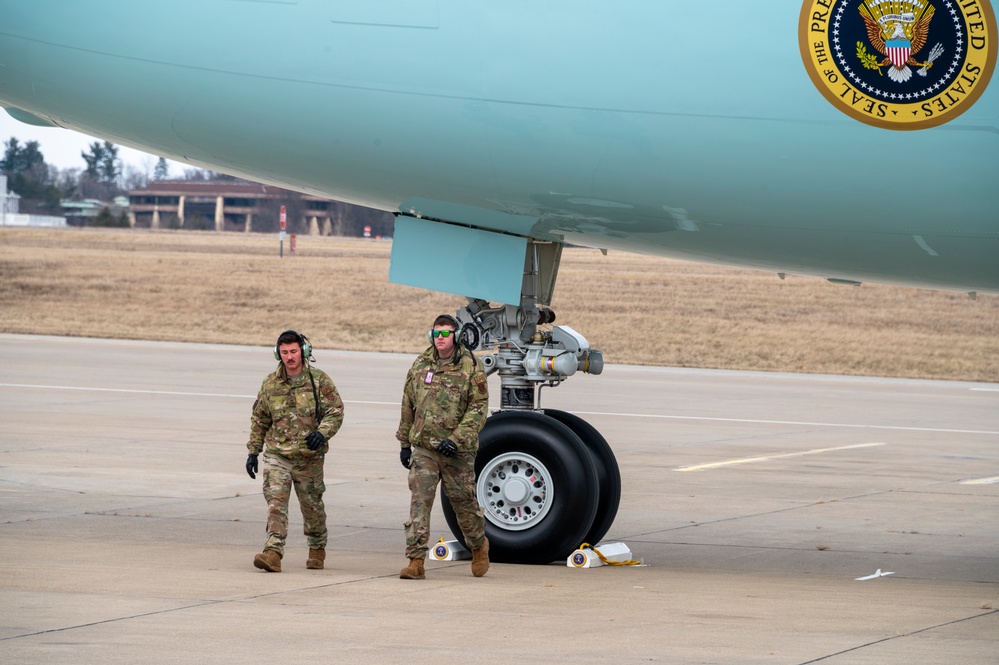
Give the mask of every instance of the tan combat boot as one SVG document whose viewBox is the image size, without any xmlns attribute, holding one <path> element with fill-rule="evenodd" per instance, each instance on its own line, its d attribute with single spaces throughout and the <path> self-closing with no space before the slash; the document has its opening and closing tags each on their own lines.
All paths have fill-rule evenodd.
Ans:
<svg viewBox="0 0 999 665">
<path fill-rule="evenodd" d="M 400 579 L 412 579 L 414 580 L 425 579 L 424 559 L 409 559 L 409 565 L 400 571 Z"/>
<path fill-rule="evenodd" d="M 481 577 L 485 575 L 489 568 L 489 560 L 488 556 L 489 546 L 489 542 L 486 538 L 481 546 L 472 550 L 473 557 L 471 566 L 472 572 L 475 577 Z"/>
<path fill-rule="evenodd" d="M 315 549 L 310 548 L 308 558 L 306 562 L 306 569 L 323 569 L 326 556 L 325 548 Z"/>
<path fill-rule="evenodd" d="M 264 550 L 261 554 L 257 554 L 254 559 L 254 566 L 268 572 L 281 572 L 281 561 L 282 555 L 275 550 L 270 549 Z"/>
</svg>

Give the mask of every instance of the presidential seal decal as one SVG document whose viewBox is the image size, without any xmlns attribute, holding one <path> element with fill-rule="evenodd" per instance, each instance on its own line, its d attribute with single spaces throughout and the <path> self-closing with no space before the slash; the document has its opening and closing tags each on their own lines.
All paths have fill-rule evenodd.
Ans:
<svg viewBox="0 0 999 665">
<path fill-rule="evenodd" d="M 995 17 L 988 0 L 805 0 L 799 19 L 799 46 L 804 65 L 816 87 L 835 107 L 859 121 L 886 129 L 915 130 L 944 124 L 968 110 L 986 89 L 996 64 L 997 40 Z"/>
</svg>

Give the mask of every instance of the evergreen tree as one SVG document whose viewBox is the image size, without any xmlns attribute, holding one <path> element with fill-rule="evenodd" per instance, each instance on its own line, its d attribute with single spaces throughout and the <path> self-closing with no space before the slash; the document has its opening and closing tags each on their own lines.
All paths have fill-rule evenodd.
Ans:
<svg viewBox="0 0 999 665">
<path fill-rule="evenodd" d="M 159 157 L 154 170 L 153 179 L 157 181 L 162 180 L 166 180 L 169 176 L 169 167 L 167 161 L 164 157 Z"/>
<path fill-rule="evenodd" d="M 0 163 L 0 169 L 5 175 L 12 176 L 33 170 L 38 166 L 44 166 L 45 162 L 37 141 L 30 141 L 22 147 L 17 138 L 12 137 L 4 145 L 4 156 Z"/>
<path fill-rule="evenodd" d="M 100 227 L 124 228 L 129 226 L 127 214 L 123 212 L 116 216 L 109 207 L 105 206 L 91 222 L 91 226 Z"/>
<path fill-rule="evenodd" d="M 21 197 L 20 208 L 21 212 L 32 214 L 59 214 L 61 209 L 60 203 L 61 193 L 53 182 L 53 176 L 41 152 L 37 141 L 30 141 L 22 146 L 16 138 L 11 138 L 4 145 L 4 154 L 0 164 L 0 172 L 7 176 L 9 189 Z"/>
<path fill-rule="evenodd" d="M 100 165 L 100 173 L 102 181 L 106 184 L 113 186 L 118 184 L 122 171 L 122 164 L 118 154 L 119 150 L 117 146 L 109 142 L 104 142 L 105 151 L 104 158 Z"/>
<path fill-rule="evenodd" d="M 18 155 L 21 149 L 18 139 L 13 137 L 4 143 L 4 155 L 0 163 L 0 170 L 3 174 L 8 175 L 15 170 L 14 167 L 17 163 Z"/>
<path fill-rule="evenodd" d="M 90 153 L 84 152 L 81 155 L 86 163 L 85 173 L 94 181 L 100 181 L 100 165 L 104 158 L 104 146 L 99 142 L 95 142 L 89 145 Z"/>
<path fill-rule="evenodd" d="M 121 174 L 121 162 L 118 156 L 118 147 L 109 141 L 90 143 L 90 153 L 80 153 L 87 165 L 85 173 L 92 180 L 110 187 L 116 187 Z"/>
</svg>

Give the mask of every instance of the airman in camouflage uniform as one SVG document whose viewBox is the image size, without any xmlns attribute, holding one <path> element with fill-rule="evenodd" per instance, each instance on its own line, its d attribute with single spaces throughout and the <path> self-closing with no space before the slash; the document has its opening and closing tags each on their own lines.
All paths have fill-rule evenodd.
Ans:
<svg viewBox="0 0 999 665">
<path fill-rule="evenodd" d="M 484 513 L 476 498 L 474 467 L 479 435 L 488 413 L 488 389 L 486 376 L 480 362 L 457 342 L 458 321 L 447 315 L 440 315 L 435 321 L 431 335 L 432 345 L 414 362 L 407 376 L 402 403 L 400 424 L 396 436 L 401 445 L 400 460 L 409 471 L 409 486 L 411 490 L 410 518 L 405 524 L 408 565 L 399 572 L 402 579 L 425 579 L 424 562 L 428 548 L 430 515 L 438 484 L 442 482 L 467 544 L 473 552 L 472 571 L 476 577 L 484 576 L 489 566 Z"/>
<path fill-rule="evenodd" d="M 286 331 L 278 339 L 274 354 L 281 360 L 279 367 L 263 381 L 252 410 L 246 469 L 251 478 L 255 478 L 258 454 L 264 453 L 263 492 L 268 505 L 267 539 L 263 552 L 255 556 L 254 565 L 268 572 L 280 572 L 288 528 L 288 507 L 292 485 L 296 492 L 304 518 L 304 531 L 310 548 L 306 568 L 323 569 L 328 534 L 323 496 L 325 491 L 323 463 L 330 439 L 339 429 L 343 420 L 344 406 L 332 380 L 326 373 L 309 365 L 311 346 L 306 338 L 294 331 Z"/>
</svg>

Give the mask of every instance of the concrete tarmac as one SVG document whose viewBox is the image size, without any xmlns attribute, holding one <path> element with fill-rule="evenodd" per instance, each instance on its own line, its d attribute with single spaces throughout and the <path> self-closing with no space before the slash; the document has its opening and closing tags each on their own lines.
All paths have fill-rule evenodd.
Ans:
<svg viewBox="0 0 999 665">
<path fill-rule="evenodd" d="M 624 487 L 619 514 L 605 541 L 625 542 L 643 566 L 576 569 L 559 562 L 541 566 L 494 565 L 483 579 L 472 578 L 468 562 L 429 562 L 426 581 L 400 581 L 409 494 L 395 439 L 401 383 L 413 356 L 316 350 L 317 366 L 331 374 L 346 403 L 346 420 L 326 461 L 330 539 L 326 570 L 305 570 L 306 547 L 296 501 L 282 574 L 263 573 L 251 565 L 264 542 L 265 505 L 259 484 L 244 473 L 250 407 L 262 378 L 276 366 L 269 348 L 0 335 L 0 663 L 541 663 L 996 664 L 999 650 L 999 384 L 989 384 L 610 366 L 599 376 L 578 375 L 557 389 L 542 389 L 542 406 L 574 411 L 604 433 L 618 457 Z M 452 538 L 438 508 L 432 522 L 433 538 Z M 499 382 L 489 379 L 496 407 Z"/>
</svg>

